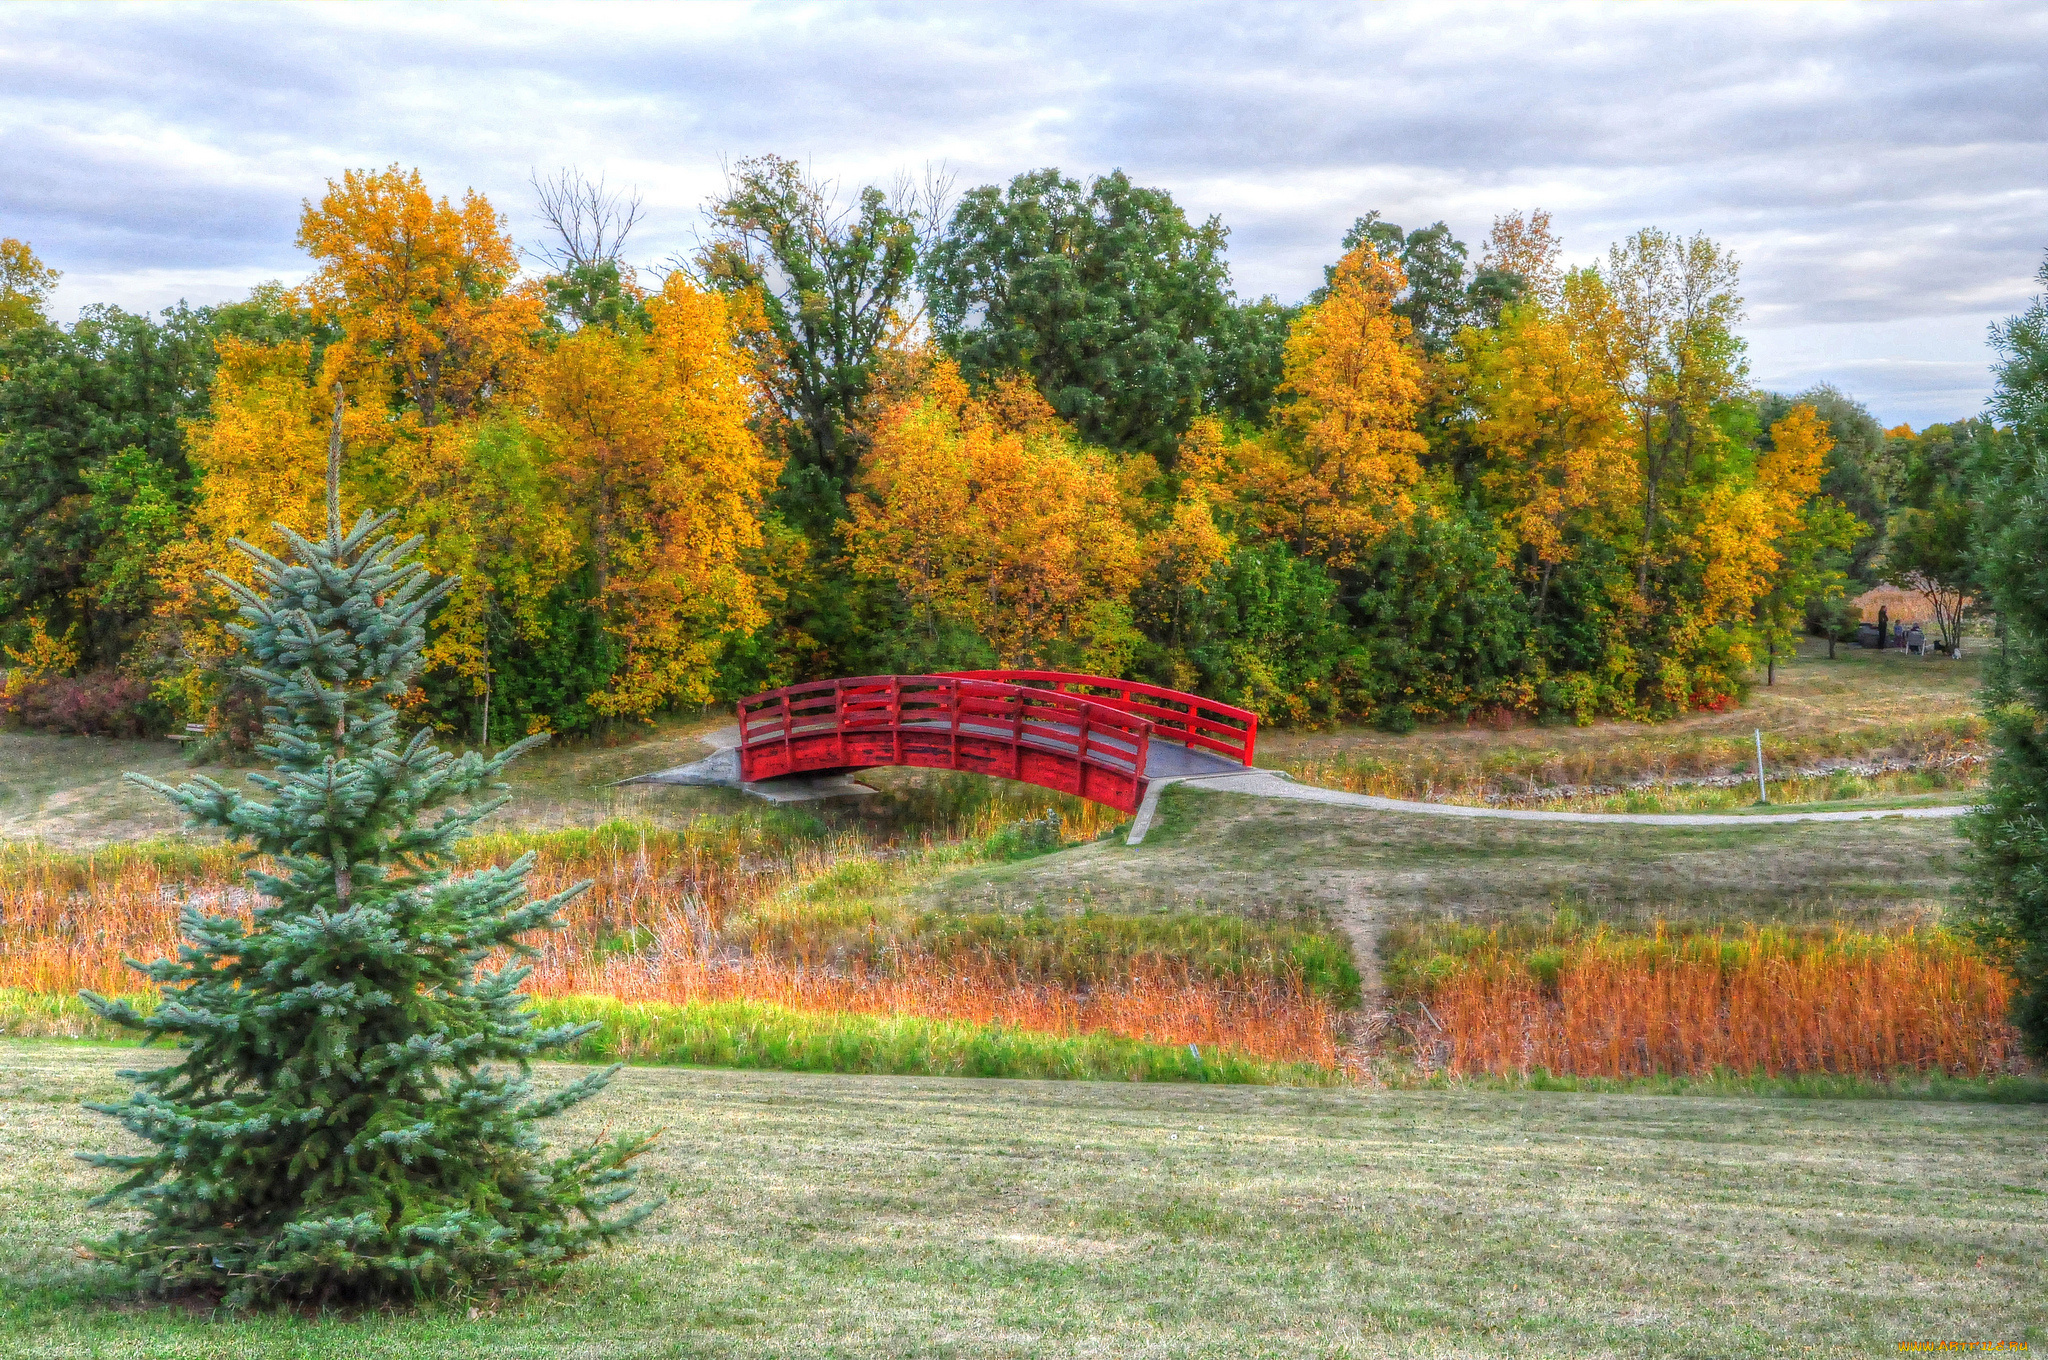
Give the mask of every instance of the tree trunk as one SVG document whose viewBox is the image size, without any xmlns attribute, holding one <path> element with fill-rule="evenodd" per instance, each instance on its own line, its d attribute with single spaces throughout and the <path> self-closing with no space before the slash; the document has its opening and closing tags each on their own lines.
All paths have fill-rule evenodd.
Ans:
<svg viewBox="0 0 2048 1360">
<path fill-rule="evenodd" d="M 1654 541 L 1658 471 L 1651 429 L 1651 413 L 1647 407 L 1642 410 L 1644 441 L 1643 467 L 1645 495 L 1642 556 L 1639 562 L 1638 581 L 1638 595 L 1648 602 L 1648 569 Z"/>
</svg>

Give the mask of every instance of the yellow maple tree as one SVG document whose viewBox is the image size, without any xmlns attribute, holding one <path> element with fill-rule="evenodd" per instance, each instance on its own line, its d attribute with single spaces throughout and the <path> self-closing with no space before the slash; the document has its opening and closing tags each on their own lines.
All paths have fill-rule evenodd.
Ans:
<svg viewBox="0 0 2048 1360">
<path fill-rule="evenodd" d="M 596 604 L 620 649 L 621 661 L 607 687 L 590 698 L 597 712 L 642 716 L 674 702 L 707 702 L 720 644 L 729 633 L 754 631 L 767 620 L 748 555 L 762 548 L 761 506 L 781 470 L 750 424 L 762 397 L 752 355 L 743 342 L 748 300 L 700 290 L 678 271 L 648 304 L 649 331 L 584 328 L 562 340 L 539 368 L 535 383 L 545 436 L 596 578 Z"/>
<path fill-rule="evenodd" d="M 216 342 L 218 361 L 206 416 L 187 425 L 184 450 L 195 477 L 194 498 L 183 536 L 164 546 L 152 568 L 162 596 L 158 611 L 163 643 L 184 654 L 193 666 L 160 687 L 160 694 L 188 716 L 198 717 L 210 703 L 218 665 L 238 647 L 225 629 L 233 607 L 211 582 L 215 573 L 246 584 L 254 580 L 251 562 L 231 546 L 237 539 L 279 557 L 289 557 L 289 544 L 273 527 L 280 524 L 303 536 L 316 537 L 325 531 L 326 444 L 332 411 L 308 379 L 313 354 L 310 340 L 263 344 L 225 335 Z M 344 478 L 344 506 L 361 504 Z"/>
<path fill-rule="evenodd" d="M 517 282 L 518 254 L 504 222 L 484 196 L 468 190 L 459 205 L 430 196 L 417 170 L 405 171 L 394 165 L 383 171 L 348 171 L 318 202 L 303 207 L 297 243 L 320 264 L 301 291 L 316 320 L 338 324 L 344 336 L 326 352 L 323 385 L 346 383 L 354 403 L 365 410 L 391 406 L 426 427 L 477 414 L 493 399 L 514 388 L 542 320 L 542 294 L 537 284 Z"/>
<path fill-rule="evenodd" d="M 986 640 L 1003 665 L 1059 665 L 1114 674 L 1123 666 L 1134 641 L 1126 603 L 1143 564 L 1139 537 L 1124 517 L 1116 470 L 1103 452 L 1077 446 L 1065 427 L 1019 383 L 1000 388 L 990 400 L 977 399 L 951 361 L 933 363 L 920 387 L 881 413 L 845 530 L 852 563 L 861 576 L 894 582 L 935 638 L 940 622 L 966 625 Z"/>
<path fill-rule="evenodd" d="M 1597 275 L 1577 271 L 1557 285 L 1550 305 L 1537 298 L 1511 309 L 1492 331 L 1467 330 L 1449 370 L 1458 404 L 1469 413 L 1466 431 L 1479 453 L 1476 481 L 1519 551 L 1541 617 L 1555 570 L 1574 556 L 1580 539 L 1612 537 L 1627 532 L 1638 490 L 1630 412 L 1617 386 L 1611 300 Z"/>
<path fill-rule="evenodd" d="M 15 238 L 0 238 L 0 337 L 44 321 L 49 296 L 62 274 L 46 265 L 35 255 L 28 242 Z"/>
<path fill-rule="evenodd" d="M 1412 490 L 1421 479 L 1420 457 L 1427 445 L 1414 426 L 1422 389 L 1421 365 L 1409 341 L 1410 323 L 1391 309 L 1406 280 L 1400 266 L 1365 243 L 1345 256 L 1335 267 L 1326 297 L 1295 321 L 1286 344 L 1282 395 L 1291 399 L 1280 411 L 1279 423 L 1290 436 L 1300 475 L 1291 475 L 1267 460 L 1248 481 L 1262 498 L 1295 514 L 1297 545 L 1339 566 L 1352 564 L 1392 527 L 1413 514 Z"/>
</svg>

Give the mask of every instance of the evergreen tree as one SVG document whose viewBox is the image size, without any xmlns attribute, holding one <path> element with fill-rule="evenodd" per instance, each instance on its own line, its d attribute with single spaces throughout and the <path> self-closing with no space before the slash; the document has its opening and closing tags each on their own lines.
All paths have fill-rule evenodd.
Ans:
<svg viewBox="0 0 2048 1360">
<path fill-rule="evenodd" d="M 1992 405 L 2009 438 L 1987 445 L 1980 462 L 1982 507 L 1978 553 L 1981 574 L 2004 644 L 1992 667 L 1986 700 L 1999 750 L 1991 767 L 1987 803 L 1969 822 L 1975 849 L 1969 927 L 1975 937 L 2014 972 L 2020 984 L 2014 1017 L 2031 1049 L 2048 1053 L 2048 736 L 2043 720 L 2048 714 L 2048 299 L 2037 299 L 2029 311 L 2000 327 L 1996 337 L 2004 356 Z M 2048 284 L 2048 264 L 2039 277 Z"/>
<path fill-rule="evenodd" d="M 81 1155 L 129 1175 L 98 1201 L 142 1209 L 149 1222 L 97 1246 L 154 1292 L 200 1290 L 233 1307 L 268 1301 L 377 1301 L 498 1286 L 561 1263 L 637 1225 L 652 1206 L 612 1211 L 631 1195 L 629 1161 L 650 1143 L 630 1137 L 546 1157 L 534 1124 L 598 1093 L 616 1069 L 599 1071 L 542 1096 L 529 1084 L 529 1059 L 579 1038 L 591 1025 L 535 1031 L 517 992 L 527 968 L 481 969 L 491 954 L 530 955 L 520 936 L 556 927 L 555 912 L 588 885 L 529 902 L 523 883 L 533 858 L 457 877 L 446 869 L 455 842 L 504 801 L 499 771 L 543 738 L 529 738 L 492 759 L 439 752 L 422 732 L 402 741 L 395 706 L 419 672 L 424 616 L 454 586 L 407 559 L 419 543 L 377 536 L 389 519 L 365 515 L 344 538 L 330 479 L 328 538 L 313 544 L 281 528 L 298 561 L 291 565 L 244 544 L 267 595 L 236 585 L 251 678 L 268 693 L 265 746 L 275 773 L 251 777 L 271 801 L 249 798 L 202 777 L 178 789 L 130 775 L 275 864 L 248 876 L 261 897 L 251 930 L 236 916 L 184 910 L 182 955 L 141 969 L 164 993 L 153 1015 L 90 993 L 84 998 L 104 1018 L 186 1046 L 181 1063 L 126 1075 L 139 1088 L 122 1104 L 91 1104 L 154 1146 L 140 1155 Z"/>
</svg>

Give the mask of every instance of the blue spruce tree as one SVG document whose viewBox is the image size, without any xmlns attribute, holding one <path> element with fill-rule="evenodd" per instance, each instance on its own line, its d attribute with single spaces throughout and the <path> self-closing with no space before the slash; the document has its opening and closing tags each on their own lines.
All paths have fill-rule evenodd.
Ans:
<svg viewBox="0 0 2048 1360">
<path fill-rule="evenodd" d="M 181 1063 L 123 1075 L 138 1087 L 122 1104 L 92 1104 L 154 1147 L 138 1155 L 81 1154 L 129 1174 L 99 1201 L 143 1210 L 147 1224 L 95 1245 L 99 1256 L 130 1268 L 146 1290 L 211 1295 L 232 1308 L 270 1302 L 374 1302 L 503 1287 L 557 1266 L 637 1225 L 652 1207 L 629 1208 L 631 1161 L 650 1141 L 628 1137 L 549 1157 L 534 1125 L 603 1090 L 615 1068 L 537 1095 L 527 1063 L 591 1027 L 534 1028 L 517 991 L 527 968 L 484 969 L 494 951 L 528 955 L 520 937 L 555 927 L 557 909 L 589 885 L 530 901 L 523 883 L 533 858 L 460 876 L 447 869 L 455 842 L 504 801 L 500 770 L 543 737 L 486 758 L 440 752 L 423 731 L 402 739 L 395 707 L 419 670 L 425 615 L 455 582 L 435 583 L 372 515 L 342 535 L 330 457 L 329 535 L 317 544 L 284 531 L 297 561 L 289 564 L 243 543 L 265 593 L 236 585 L 250 677 L 267 691 L 265 754 L 275 771 L 251 777 L 268 802 L 200 777 L 178 789 L 130 775 L 275 865 L 248 875 L 260 898 L 253 925 L 186 907 L 181 957 L 142 968 L 163 994 L 153 1015 L 90 993 L 84 998 L 102 1017 L 184 1046 Z"/>
</svg>

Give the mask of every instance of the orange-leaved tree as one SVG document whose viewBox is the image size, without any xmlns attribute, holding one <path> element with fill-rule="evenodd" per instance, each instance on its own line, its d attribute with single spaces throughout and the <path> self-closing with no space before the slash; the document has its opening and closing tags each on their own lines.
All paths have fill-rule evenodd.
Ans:
<svg viewBox="0 0 2048 1360">
<path fill-rule="evenodd" d="M 349 171 L 315 204 L 306 203 L 297 242 L 320 266 L 302 289 L 316 320 L 339 325 L 344 337 L 326 352 L 324 383 L 345 382 L 357 406 L 402 412 L 427 428 L 476 414 L 515 383 L 542 325 L 543 293 L 537 284 L 517 282 L 518 254 L 502 218 L 482 195 L 468 190 L 459 206 L 429 195 L 417 170 L 402 171 L 395 165 L 381 172 Z"/>
<path fill-rule="evenodd" d="M 523 604 L 545 592 L 573 566 L 554 483 L 535 474 L 530 443 L 516 437 L 521 411 L 514 398 L 543 338 L 538 289 L 516 282 L 517 254 L 502 221 L 484 198 L 470 191 L 459 206 L 430 196 L 416 171 L 348 172 L 302 213 L 299 241 L 319 266 L 295 298 L 313 323 L 333 333 L 314 376 L 312 347 L 305 341 L 266 346 L 225 338 L 209 416 L 188 437 L 198 482 L 188 536 L 165 552 L 157 573 L 169 596 L 165 611 L 200 671 L 186 674 L 190 705 L 199 704 L 207 662 L 226 649 L 224 602 L 203 585 L 203 567 L 243 577 L 248 564 L 229 544 L 237 536 L 278 554 L 286 550 L 268 526 L 275 520 L 303 533 L 321 524 L 327 436 L 338 393 L 345 393 L 343 495 L 346 505 L 383 504 L 400 510 L 402 531 L 428 534 L 428 566 L 461 582 L 433 619 L 429 667 L 463 677 L 479 696 L 490 682 L 489 626 L 494 613 L 518 618 Z"/>
<path fill-rule="evenodd" d="M 574 566 L 574 547 L 560 490 L 535 464 L 545 454 L 522 434 L 527 376 L 542 353 L 544 297 L 538 284 L 518 281 L 518 253 L 503 220 L 486 198 L 471 189 L 456 203 L 430 195 L 417 169 L 349 172 L 302 212 L 298 241 L 319 264 L 301 291 L 315 319 L 340 329 L 340 339 L 325 350 L 320 386 L 344 386 L 353 477 L 369 501 L 399 509 L 404 530 L 428 535 L 427 564 L 461 582 L 437 614 L 426 658 L 431 669 L 460 676 L 471 694 L 483 695 L 490 685 L 492 620 L 502 618 L 526 633 L 537 626 L 532 609 Z"/>
<path fill-rule="evenodd" d="M 1413 513 L 1412 490 L 1421 479 L 1420 457 L 1427 445 L 1414 426 L 1422 389 L 1420 361 L 1409 342 L 1410 323 L 1391 310 L 1406 281 L 1400 266 L 1365 243 L 1344 256 L 1334 268 L 1327 296 L 1295 321 L 1286 344 L 1282 395 L 1290 399 L 1278 416 L 1302 475 L 1290 477 L 1273 468 L 1277 498 L 1294 501 L 1296 546 L 1339 566 L 1353 565 L 1390 529 Z"/>
<path fill-rule="evenodd" d="M 764 547 L 761 513 L 781 467 L 754 432 L 752 420 L 764 398 L 744 336 L 750 299 L 699 290 L 679 270 L 647 305 L 650 329 L 586 327 L 563 339 L 542 365 L 536 380 L 540 421 L 594 575 L 596 603 L 621 657 L 609 684 L 589 699 L 596 711 L 616 716 L 642 716 L 670 704 L 707 702 L 722 642 L 767 622 L 751 558 Z"/>
<path fill-rule="evenodd" d="M 953 362 L 934 362 L 920 386 L 886 408 L 877 421 L 846 531 L 852 564 L 861 576 L 894 583 L 935 645 L 942 625 L 971 629 L 1004 665 L 1057 665 L 1113 674 L 1125 667 L 1136 642 L 1128 602 L 1143 563 L 1138 535 L 1124 517 L 1116 473 L 1103 451 L 1081 447 L 1036 394 L 1017 384 L 1005 385 L 990 401 L 974 397 Z"/>
</svg>

